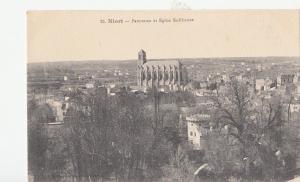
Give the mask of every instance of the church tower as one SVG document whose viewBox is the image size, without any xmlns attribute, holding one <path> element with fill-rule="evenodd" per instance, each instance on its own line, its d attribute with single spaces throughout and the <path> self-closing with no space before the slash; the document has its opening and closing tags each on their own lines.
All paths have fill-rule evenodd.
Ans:
<svg viewBox="0 0 300 182">
<path fill-rule="evenodd" d="M 137 68 L 137 85 L 140 86 L 142 85 L 142 79 L 143 79 L 142 75 L 144 75 L 144 71 L 142 67 L 142 65 L 146 63 L 146 53 L 142 48 L 138 53 Z"/>
<path fill-rule="evenodd" d="M 141 65 L 145 63 L 146 63 L 146 53 L 142 48 L 138 53 L 138 64 Z"/>
</svg>

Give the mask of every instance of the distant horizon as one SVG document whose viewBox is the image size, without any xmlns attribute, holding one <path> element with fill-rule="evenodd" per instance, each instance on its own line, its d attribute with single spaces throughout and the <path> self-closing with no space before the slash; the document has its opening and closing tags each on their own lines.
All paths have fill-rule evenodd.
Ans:
<svg viewBox="0 0 300 182">
<path fill-rule="evenodd" d="M 284 59 L 291 58 L 298 58 L 300 62 L 300 56 L 254 56 L 236 57 L 232 56 L 230 57 L 199 57 L 191 58 L 193 57 L 179 58 L 152 58 L 148 59 L 148 58 L 146 59 L 150 61 L 153 60 L 163 60 L 161 61 L 168 60 L 194 60 L 196 61 L 197 59 L 239 59 L 248 58 L 252 59 L 275 58 L 286 58 Z M 137 59 L 95 59 L 83 60 L 85 59 L 79 60 L 64 60 L 46 61 L 41 61 L 27 62 L 27 64 L 31 64 L 50 63 L 57 63 L 76 62 L 121 62 L 132 61 L 136 61 L 139 59 L 135 58 Z M 250 60 L 246 60 L 244 61 L 248 61 Z M 232 60 L 233 61 L 235 60 Z"/>
</svg>

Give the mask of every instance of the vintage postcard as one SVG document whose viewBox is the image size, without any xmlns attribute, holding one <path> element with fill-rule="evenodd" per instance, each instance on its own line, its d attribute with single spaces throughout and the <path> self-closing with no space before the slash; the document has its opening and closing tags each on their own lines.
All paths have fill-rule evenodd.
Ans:
<svg viewBox="0 0 300 182">
<path fill-rule="evenodd" d="M 28 153 L 28 180 L 36 182 L 52 181 L 65 182 L 96 182 L 100 181 L 139 182 L 145 181 L 230 182 L 296 181 L 300 173 L 300 25 L 300 12 L 296 10 L 178 10 L 174 11 L 27 11 L 27 41 L 28 46 L 27 75 Z"/>
</svg>

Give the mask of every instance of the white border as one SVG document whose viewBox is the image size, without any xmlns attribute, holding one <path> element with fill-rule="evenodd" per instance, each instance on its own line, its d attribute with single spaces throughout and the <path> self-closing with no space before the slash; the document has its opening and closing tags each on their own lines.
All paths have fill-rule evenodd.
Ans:
<svg viewBox="0 0 300 182">
<path fill-rule="evenodd" d="M 0 138 L 0 181 L 12 182 L 19 181 L 27 181 L 27 175 L 26 128 L 26 12 L 29 10 L 117 10 L 134 10 L 139 9 L 143 10 L 160 9 L 256 9 L 300 9 L 300 0 L 251 0 L 247 1 L 243 0 L 149 0 L 88 0 L 84 1 L 74 0 L 41 0 L 11 1 L 1 2 L 0 20 L 1 26 L 0 27 L 1 35 L 0 42 L 1 47 L 0 51 L 1 59 L 0 63 L 1 93 L 1 99 L 0 119 L 1 123 Z"/>
<path fill-rule="evenodd" d="M 108 0 L 89 0 L 85 1 L 79 0 L 30 0 L 26 2 L 26 9 L 38 9 L 43 10 L 55 9 L 64 10 L 68 9 L 73 10 L 83 10 L 87 9 L 100 10 L 104 9 L 107 10 L 114 10 L 118 9 L 120 10 L 143 9 L 167 9 L 180 8 L 180 4 L 182 8 L 187 7 L 190 9 L 299 9 L 300 5 L 299 0 Z"/>
</svg>

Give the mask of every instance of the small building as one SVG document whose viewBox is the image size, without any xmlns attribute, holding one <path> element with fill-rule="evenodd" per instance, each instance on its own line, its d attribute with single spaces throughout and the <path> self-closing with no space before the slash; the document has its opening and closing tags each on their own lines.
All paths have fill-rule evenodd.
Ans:
<svg viewBox="0 0 300 182">
<path fill-rule="evenodd" d="M 283 106 L 283 112 L 285 117 L 289 118 L 290 121 L 298 121 L 298 120 L 300 113 L 300 102 L 299 98 L 295 97 L 292 100 L 288 99 L 284 101 Z"/>
<path fill-rule="evenodd" d="M 294 74 L 284 74 L 280 76 L 280 85 L 282 85 L 282 86 L 291 84 L 297 82 L 297 78 L 296 80 L 297 76 Z"/>
<path fill-rule="evenodd" d="M 193 114 L 195 115 L 187 116 L 186 119 L 187 123 L 188 139 L 189 142 L 192 146 L 194 150 L 203 150 L 205 147 L 205 137 L 204 137 L 210 129 L 209 124 L 210 119 L 210 115 L 208 114 Z"/>
<path fill-rule="evenodd" d="M 266 79 L 256 79 L 255 82 L 255 89 L 259 94 L 262 91 L 266 91 L 272 89 L 273 87 L 273 89 L 277 87 L 277 81 L 275 80 L 273 80 L 269 78 L 264 78 Z"/>
<path fill-rule="evenodd" d="M 295 112 L 299 113 L 300 111 L 300 102 L 298 101 L 294 101 L 290 103 L 284 103 L 283 105 L 286 110 L 286 113 L 289 109 L 290 114 L 297 113 Z"/>
<path fill-rule="evenodd" d="M 265 84 L 265 83 L 264 79 L 256 79 L 256 82 L 255 87 L 256 91 L 261 91 L 265 90 L 265 86 L 264 88 Z"/>
<path fill-rule="evenodd" d="M 66 111 L 68 108 L 68 104 L 63 101 L 52 99 L 47 99 L 46 102 L 50 106 L 53 111 L 55 117 L 55 121 L 58 122 L 62 122 L 64 120 L 64 116 L 66 112 Z"/>
</svg>

